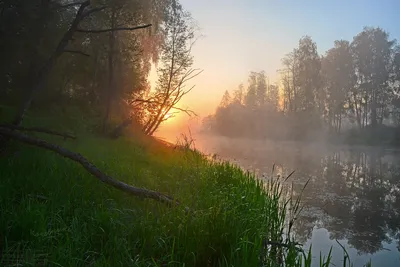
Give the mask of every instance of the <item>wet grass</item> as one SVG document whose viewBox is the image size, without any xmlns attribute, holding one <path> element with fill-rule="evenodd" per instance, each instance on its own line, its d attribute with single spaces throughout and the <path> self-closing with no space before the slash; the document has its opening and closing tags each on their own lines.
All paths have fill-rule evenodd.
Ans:
<svg viewBox="0 0 400 267">
<path fill-rule="evenodd" d="M 175 197 L 191 210 L 188 215 L 182 207 L 171 208 L 151 200 L 143 200 L 125 194 L 102 183 L 90 175 L 79 165 L 48 151 L 12 142 L 0 159 L 0 266 L 242 266 L 311 266 L 312 253 L 304 250 L 287 234 L 301 205 L 284 190 L 279 180 L 260 181 L 251 174 L 244 172 L 238 167 L 226 162 L 211 161 L 198 152 L 188 149 L 190 145 L 186 140 L 179 150 L 147 137 L 137 135 L 117 140 L 108 140 L 91 134 L 81 125 L 76 125 L 77 140 L 64 140 L 39 134 L 35 136 L 54 142 L 84 155 L 106 173 L 129 184 L 163 192 Z M 72 121 L 62 122 L 45 117 L 27 119 L 27 125 L 52 126 L 59 129 L 66 128 Z M 331 254 L 317 259 L 320 266 L 328 266 L 331 259 Z"/>
</svg>

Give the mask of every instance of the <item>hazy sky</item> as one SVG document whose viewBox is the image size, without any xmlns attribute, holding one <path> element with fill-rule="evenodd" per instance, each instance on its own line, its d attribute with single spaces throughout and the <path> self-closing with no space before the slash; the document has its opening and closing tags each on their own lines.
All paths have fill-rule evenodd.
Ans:
<svg viewBox="0 0 400 267">
<path fill-rule="evenodd" d="M 219 103 L 224 91 L 236 89 L 240 82 L 246 82 L 250 71 L 256 71 L 265 70 L 272 80 L 277 79 L 276 70 L 281 67 L 280 61 L 283 56 L 297 46 L 299 39 L 305 35 L 310 35 L 317 44 L 319 52 L 323 53 L 333 46 L 334 40 L 345 39 L 349 41 L 366 26 L 378 26 L 389 32 L 392 38 L 400 38 L 400 0 L 329 0 L 193 0 L 180 0 L 183 6 L 190 12 L 199 25 L 204 36 L 193 48 L 193 54 L 195 58 L 195 67 L 204 69 L 203 73 L 191 82 L 197 86 L 183 101 L 182 105 L 189 106 L 201 115 L 206 115 L 212 112 Z"/>
</svg>

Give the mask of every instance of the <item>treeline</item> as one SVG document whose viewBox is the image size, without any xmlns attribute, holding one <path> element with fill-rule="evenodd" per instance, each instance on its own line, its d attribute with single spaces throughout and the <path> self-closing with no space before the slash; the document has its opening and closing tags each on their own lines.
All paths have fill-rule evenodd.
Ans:
<svg viewBox="0 0 400 267">
<path fill-rule="evenodd" d="M 192 69 L 193 61 L 190 51 L 195 39 L 197 29 L 190 14 L 175 0 L 87 0 L 83 1 L 61 0 L 0 0 L 0 102 L 4 105 L 16 107 L 17 111 L 12 123 L 18 125 L 22 123 L 25 114 L 30 107 L 45 110 L 57 109 L 66 112 L 76 107 L 98 118 L 94 126 L 105 133 L 121 134 L 123 128 L 133 123 L 147 134 L 153 134 L 181 98 L 190 91 L 184 86 L 188 80 L 200 72 Z M 152 63 L 157 63 L 159 79 L 155 90 L 151 90 L 147 79 Z"/>
<path fill-rule="evenodd" d="M 252 72 L 249 77 L 247 90 L 241 85 L 234 93 L 225 92 L 222 100 L 214 115 L 206 117 L 203 122 L 204 129 L 220 134 L 231 136 L 262 137 L 269 137 L 285 139 L 312 139 L 324 133 L 330 136 L 337 136 L 346 129 L 353 129 L 351 133 L 372 132 L 382 132 L 383 127 L 387 132 L 387 125 L 398 126 L 400 122 L 400 49 L 395 40 L 390 38 L 389 34 L 380 28 L 365 27 L 362 31 L 354 37 L 352 42 L 344 40 L 338 40 L 334 42 L 334 47 L 330 49 L 323 55 L 319 55 L 317 51 L 317 44 L 308 36 L 301 38 L 297 47 L 282 59 L 283 68 L 278 70 L 281 78 L 277 84 L 270 84 L 264 72 L 256 73 Z"/>
</svg>

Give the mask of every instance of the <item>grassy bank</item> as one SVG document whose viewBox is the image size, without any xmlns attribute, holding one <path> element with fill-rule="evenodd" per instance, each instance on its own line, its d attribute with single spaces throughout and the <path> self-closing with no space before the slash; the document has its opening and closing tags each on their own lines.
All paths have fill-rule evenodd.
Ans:
<svg viewBox="0 0 400 267">
<path fill-rule="evenodd" d="M 129 184 L 163 192 L 175 197 L 192 211 L 188 215 L 181 206 L 171 208 L 152 200 L 145 200 L 130 196 L 104 184 L 89 174 L 79 165 L 52 152 L 12 142 L 0 159 L 0 266 L 75 266 L 281 266 L 282 247 L 278 245 L 265 246 L 267 240 L 280 243 L 286 215 L 278 183 L 261 184 L 252 175 L 246 174 L 239 168 L 227 163 L 211 162 L 199 153 L 187 149 L 177 150 L 149 137 L 133 134 L 128 138 L 109 140 L 90 133 L 82 117 L 76 116 L 61 121 L 44 115 L 27 118 L 26 125 L 52 126 L 57 129 L 74 129 L 78 136 L 78 140 L 64 140 L 39 134 L 34 135 L 80 153 L 89 159 L 106 173 Z M 310 266 L 311 255 L 300 253 L 292 246 L 284 250 L 286 266 L 300 266 L 302 262 Z"/>
</svg>

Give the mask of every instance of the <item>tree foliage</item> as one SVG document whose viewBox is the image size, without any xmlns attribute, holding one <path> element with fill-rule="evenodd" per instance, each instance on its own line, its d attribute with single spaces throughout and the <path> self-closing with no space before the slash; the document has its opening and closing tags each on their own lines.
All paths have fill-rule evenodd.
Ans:
<svg viewBox="0 0 400 267">
<path fill-rule="evenodd" d="M 338 40 L 334 42 L 334 46 L 323 55 L 318 54 L 317 45 L 310 36 L 302 37 L 296 47 L 282 59 L 282 68 L 278 71 L 281 80 L 277 86 L 270 85 L 265 73 L 250 72 L 247 90 L 242 100 L 240 89 L 234 92 L 234 100 L 230 105 L 218 108 L 215 115 L 207 119 L 207 128 L 214 127 L 213 131 L 221 134 L 257 137 L 270 137 L 290 139 L 300 139 L 340 135 L 344 128 L 348 134 L 349 130 L 380 132 L 380 128 L 387 126 L 398 126 L 400 111 L 400 50 L 395 40 L 391 39 L 388 33 L 380 28 L 365 27 L 362 32 L 356 35 L 351 42 L 344 40 Z M 208 122 L 214 117 L 215 124 Z"/>
<path fill-rule="evenodd" d="M 173 15 L 170 11 L 178 6 L 186 17 L 191 17 L 176 0 L 117 0 L 113 1 L 99 0 L 74 1 L 70 0 L 1 0 L 0 5 L 0 48 L 2 52 L 2 60 L 0 64 L 0 98 L 2 103 L 21 107 L 14 121 L 16 125 L 22 122 L 24 114 L 32 104 L 34 108 L 59 108 L 63 110 L 75 105 L 99 117 L 98 125 L 103 125 L 103 130 L 107 131 L 111 125 L 126 118 L 143 124 L 143 117 L 150 112 L 145 102 L 133 102 L 138 98 L 143 99 L 151 93 L 148 78 L 152 63 L 165 61 L 166 45 Z M 188 50 L 181 50 L 180 55 L 185 52 L 190 60 L 184 64 L 194 63 Z M 191 35 L 180 34 L 188 40 L 180 40 L 180 42 L 194 39 Z M 182 30 L 189 34 L 189 25 L 183 24 Z M 179 71 L 187 70 L 186 66 Z"/>
</svg>

